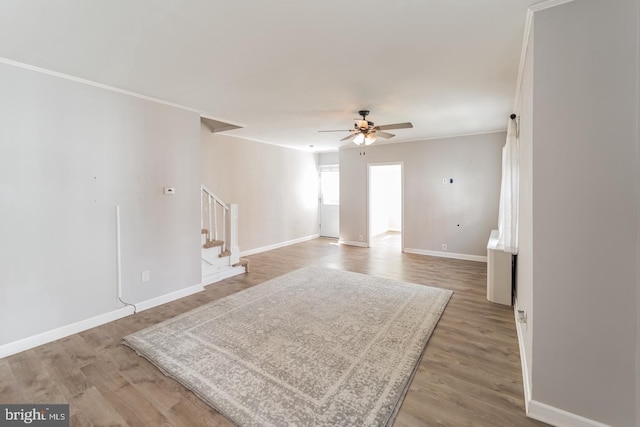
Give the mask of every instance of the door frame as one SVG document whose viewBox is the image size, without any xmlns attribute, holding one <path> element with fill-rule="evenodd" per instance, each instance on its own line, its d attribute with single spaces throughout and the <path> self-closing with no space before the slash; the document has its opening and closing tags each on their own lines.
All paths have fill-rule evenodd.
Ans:
<svg viewBox="0 0 640 427">
<path fill-rule="evenodd" d="M 371 172 L 373 167 L 379 166 L 400 165 L 400 176 L 401 220 L 401 251 L 404 252 L 404 242 L 405 220 L 404 192 L 405 188 L 404 183 L 404 161 L 394 161 L 392 162 L 387 162 L 367 163 L 367 182 L 366 205 L 366 226 L 367 230 L 366 247 L 371 247 L 371 213 L 370 209 L 371 203 L 370 204 L 371 190 Z"/>
<path fill-rule="evenodd" d="M 340 175 L 340 171 L 339 164 L 335 163 L 336 164 L 326 164 L 318 165 L 318 233 L 320 237 L 337 238 L 338 240 L 340 231 L 339 228 L 340 204 L 337 205 L 338 209 L 338 225 L 337 236 L 322 236 L 322 230 L 321 226 L 323 222 L 323 216 L 322 214 L 324 201 L 322 191 L 322 181 L 321 176 L 323 169 L 327 169 L 330 171 L 334 169 L 338 172 L 338 178 Z"/>
</svg>

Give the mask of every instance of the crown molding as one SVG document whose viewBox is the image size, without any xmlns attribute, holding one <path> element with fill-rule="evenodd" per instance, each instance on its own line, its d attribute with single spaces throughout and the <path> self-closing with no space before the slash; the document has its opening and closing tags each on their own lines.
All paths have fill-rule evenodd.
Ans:
<svg viewBox="0 0 640 427">
<path fill-rule="evenodd" d="M 168 106 L 196 113 L 201 114 L 201 111 L 188 107 L 160 99 L 144 95 L 104 84 L 51 70 L 12 60 L 7 58 L 0 57 L 0 63 L 15 67 L 24 69 L 51 76 L 91 86 L 141 99 Z"/>
<path fill-rule="evenodd" d="M 530 6 L 529 8 L 532 12 L 536 12 L 542 10 L 547 9 L 567 3 L 574 1 L 575 0 L 548 0 Z"/>
</svg>

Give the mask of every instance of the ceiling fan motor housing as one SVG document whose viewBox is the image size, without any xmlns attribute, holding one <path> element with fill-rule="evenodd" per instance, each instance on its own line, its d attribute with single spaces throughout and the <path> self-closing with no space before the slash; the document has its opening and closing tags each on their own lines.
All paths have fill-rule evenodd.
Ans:
<svg viewBox="0 0 640 427">
<path fill-rule="evenodd" d="M 371 126 L 373 126 L 373 122 L 370 122 L 366 120 L 358 120 L 356 123 L 356 128 L 360 130 L 365 130 L 369 128 Z"/>
<path fill-rule="evenodd" d="M 366 117 L 370 112 L 369 110 L 362 110 L 358 111 L 358 113 L 362 118 L 362 120 L 358 120 L 355 124 L 355 129 L 357 130 L 364 131 L 368 129 L 373 126 L 373 122 L 368 121 L 367 122 Z"/>
</svg>

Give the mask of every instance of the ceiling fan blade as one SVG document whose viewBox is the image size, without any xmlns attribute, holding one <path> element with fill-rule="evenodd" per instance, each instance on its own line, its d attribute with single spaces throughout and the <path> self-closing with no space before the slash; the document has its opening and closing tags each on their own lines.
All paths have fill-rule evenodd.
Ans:
<svg viewBox="0 0 640 427">
<path fill-rule="evenodd" d="M 406 123 L 386 124 L 388 125 L 375 126 L 376 131 L 377 130 L 389 130 L 396 129 L 413 128 L 413 127 L 412 123 L 408 122 L 404 122 Z"/>
<path fill-rule="evenodd" d="M 348 140 L 353 139 L 357 136 L 358 133 L 354 133 L 350 135 L 340 140 L 340 141 L 344 141 Z"/>
<path fill-rule="evenodd" d="M 374 135 L 387 139 L 394 137 L 396 135 L 386 132 L 382 131 L 378 131 L 374 133 L 376 134 Z"/>
<path fill-rule="evenodd" d="M 319 130 L 321 131 L 317 131 L 320 132 L 349 132 L 352 130 Z"/>
</svg>

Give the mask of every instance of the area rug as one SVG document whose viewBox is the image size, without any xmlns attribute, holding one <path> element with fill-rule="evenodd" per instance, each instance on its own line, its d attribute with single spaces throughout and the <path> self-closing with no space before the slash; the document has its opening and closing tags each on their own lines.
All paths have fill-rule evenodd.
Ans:
<svg viewBox="0 0 640 427">
<path fill-rule="evenodd" d="M 392 424 L 420 360 L 426 344 L 449 300 L 452 291 L 337 270 L 314 267 L 305 267 L 205 305 L 179 316 L 124 337 L 125 343 L 168 375 L 178 381 L 236 424 L 242 426 L 383 426 Z"/>
</svg>

